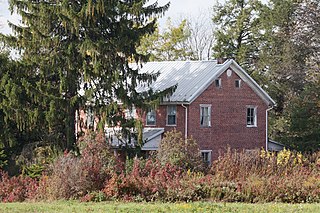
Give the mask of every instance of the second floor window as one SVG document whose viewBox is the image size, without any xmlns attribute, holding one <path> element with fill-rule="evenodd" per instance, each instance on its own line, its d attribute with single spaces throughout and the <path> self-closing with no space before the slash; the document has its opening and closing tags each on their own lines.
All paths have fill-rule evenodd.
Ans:
<svg viewBox="0 0 320 213">
<path fill-rule="evenodd" d="M 155 110 L 152 109 L 147 112 L 146 121 L 146 125 L 156 125 L 156 114 Z"/>
<path fill-rule="evenodd" d="M 247 109 L 246 119 L 247 123 L 247 127 L 256 127 L 257 125 L 257 108 L 253 106 L 248 106 Z"/>
<path fill-rule="evenodd" d="M 176 105 L 170 105 L 168 106 L 167 107 L 167 125 L 176 125 Z"/>
<path fill-rule="evenodd" d="M 203 127 L 210 127 L 211 125 L 211 105 L 200 105 L 200 125 Z"/>
</svg>

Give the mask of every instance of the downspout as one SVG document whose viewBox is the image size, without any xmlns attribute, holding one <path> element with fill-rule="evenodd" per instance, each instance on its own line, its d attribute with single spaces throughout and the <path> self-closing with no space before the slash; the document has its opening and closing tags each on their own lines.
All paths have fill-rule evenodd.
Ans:
<svg viewBox="0 0 320 213">
<path fill-rule="evenodd" d="M 185 109 L 185 139 L 187 139 L 188 135 L 188 108 L 183 104 L 180 105 Z"/>
<path fill-rule="evenodd" d="M 272 105 L 271 107 L 266 109 L 266 151 L 268 151 L 268 111 L 269 111 L 274 108 L 273 107 Z"/>
</svg>

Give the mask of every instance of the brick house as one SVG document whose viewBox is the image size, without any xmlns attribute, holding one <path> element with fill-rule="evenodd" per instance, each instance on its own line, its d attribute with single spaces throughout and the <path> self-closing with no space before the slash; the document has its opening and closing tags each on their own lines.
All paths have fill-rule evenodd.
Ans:
<svg viewBox="0 0 320 213">
<path fill-rule="evenodd" d="M 181 132 L 186 138 L 191 136 L 198 142 L 204 160 L 208 163 L 217 158 L 220 150 L 224 151 L 228 145 L 233 149 L 243 149 L 250 150 L 258 148 L 262 148 L 268 149 L 268 139 L 267 135 L 268 117 L 268 111 L 274 106 L 275 102 L 234 60 L 230 59 L 223 62 L 218 60 L 206 61 L 181 61 L 159 62 L 149 62 L 145 64 L 140 68 L 139 72 L 160 73 L 156 81 L 149 86 L 155 91 L 161 91 L 175 85 L 177 86 L 175 92 L 170 96 L 166 97 L 158 107 L 142 114 L 140 113 L 132 112 L 130 116 L 138 117 L 142 120 L 144 127 L 143 139 L 145 143 L 141 150 L 148 151 L 157 150 L 164 132 L 176 129 Z M 114 137 L 112 145 L 115 149 L 120 145 Z M 146 85 L 141 85 L 137 90 L 143 91 Z M 110 129 L 106 128 L 106 134 L 113 134 Z M 93 121 L 93 118 L 89 116 L 89 120 Z"/>
<path fill-rule="evenodd" d="M 145 127 L 149 129 L 156 128 L 159 130 L 168 131 L 175 129 L 182 132 L 187 137 L 192 136 L 199 144 L 203 158 L 209 163 L 218 157 L 219 151 L 225 150 L 227 146 L 237 149 L 244 149 L 249 150 L 262 147 L 268 149 L 267 127 L 268 111 L 274 106 L 275 102 L 233 59 L 227 60 L 222 63 L 218 61 L 183 61 L 161 62 L 150 62 L 145 64 L 140 72 L 159 72 L 160 75 L 155 82 L 151 85 L 154 90 L 162 90 L 174 85 L 177 85 L 175 92 L 164 100 L 157 109 L 151 109 L 146 113 L 141 116 Z M 145 150 L 156 150 L 159 144 L 158 139 L 157 141 L 149 140 L 142 149 Z"/>
</svg>

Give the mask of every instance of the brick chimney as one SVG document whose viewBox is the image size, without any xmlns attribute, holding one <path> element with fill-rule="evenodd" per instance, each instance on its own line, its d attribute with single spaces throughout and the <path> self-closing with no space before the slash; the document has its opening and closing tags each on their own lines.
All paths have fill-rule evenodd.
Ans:
<svg viewBox="0 0 320 213">
<path fill-rule="evenodd" d="M 217 58 L 217 64 L 223 64 L 227 59 L 228 58 Z"/>
</svg>

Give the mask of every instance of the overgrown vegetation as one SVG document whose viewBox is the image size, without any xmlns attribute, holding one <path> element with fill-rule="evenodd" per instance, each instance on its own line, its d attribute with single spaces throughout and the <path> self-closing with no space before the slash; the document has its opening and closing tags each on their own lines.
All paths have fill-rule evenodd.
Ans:
<svg viewBox="0 0 320 213">
<path fill-rule="evenodd" d="M 29 200 L 45 200 L 78 199 L 84 202 L 91 201 L 119 200 L 128 201 L 163 201 L 167 202 L 184 201 L 197 201 L 204 200 L 253 203 L 260 202 L 308 203 L 320 202 L 320 152 L 304 156 L 300 153 L 287 150 L 282 151 L 277 154 L 259 150 L 251 152 L 240 152 L 229 150 L 213 163 L 210 170 L 206 173 L 193 171 L 185 166 L 183 161 L 165 162 L 156 158 L 127 160 L 126 162 L 119 162 L 110 152 L 102 135 L 89 135 L 79 142 L 80 156 L 71 152 L 65 153 L 56 159 L 39 179 L 33 179 L 27 176 L 9 177 L 7 173 L 1 171 L 0 178 L 0 201 L 9 202 Z M 166 134 L 164 141 L 173 138 L 179 139 L 174 131 Z M 184 155 L 176 155 L 180 157 L 184 160 Z M 178 154 L 185 151 L 181 149 Z"/>
<path fill-rule="evenodd" d="M 176 166 L 180 167 L 185 170 L 197 171 L 201 171 L 205 168 L 200 154 L 200 150 L 197 142 L 193 138 L 189 138 L 185 139 L 182 137 L 182 133 L 175 130 L 172 131 L 165 133 L 160 145 L 157 155 L 158 160 L 163 164 L 169 163 Z"/>
</svg>

